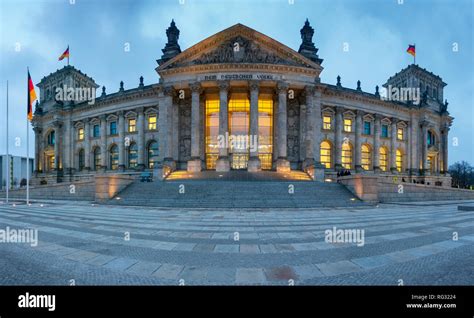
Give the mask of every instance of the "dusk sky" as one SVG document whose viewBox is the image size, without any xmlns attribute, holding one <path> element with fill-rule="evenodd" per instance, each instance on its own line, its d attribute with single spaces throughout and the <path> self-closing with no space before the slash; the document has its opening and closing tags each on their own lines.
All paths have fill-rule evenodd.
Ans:
<svg viewBox="0 0 474 318">
<path fill-rule="evenodd" d="M 26 69 L 28 65 L 35 85 L 44 77 L 67 64 L 67 60 L 57 61 L 60 54 L 70 45 L 70 64 L 95 79 L 97 84 L 106 86 L 108 94 L 118 91 L 120 80 L 124 81 L 126 89 L 138 86 L 141 75 L 147 84 L 159 82 L 156 67 L 166 41 L 165 31 L 173 18 L 181 32 L 179 42 L 182 50 L 236 23 L 242 23 L 297 50 L 301 42 L 300 30 L 307 17 L 315 31 L 314 41 L 320 58 L 324 59 L 321 82 L 335 84 L 337 75 L 342 77 L 342 86 L 355 88 L 357 80 L 361 81 L 363 91 L 374 92 L 376 84 L 380 86 L 391 76 L 414 61 L 406 51 L 408 44 L 416 43 L 417 64 L 440 76 L 447 84 L 443 95 L 449 102 L 448 110 L 455 119 L 450 134 L 449 165 L 462 159 L 474 164 L 474 105 L 473 4 L 473 0 L 318 0 L 270 0 L 266 1 L 250 0 L 180 0 L 154 1 L 120 0 L 93 1 L 89 0 L 0 0 L 0 153 L 5 153 L 6 93 L 6 80 L 10 82 L 10 154 L 26 156 Z M 15 137 L 22 139 L 21 147 L 15 147 Z M 344 43 L 349 44 L 349 52 L 343 52 Z M 33 156 L 33 140 L 30 144 L 30 156 Z M 458 138 L 458 146 L 453 145 L 453 138 Z M 128 43 L 131 51 L 124 50 Z M 458 51 L 452 49 L 457 45 Z"/>
</svg>

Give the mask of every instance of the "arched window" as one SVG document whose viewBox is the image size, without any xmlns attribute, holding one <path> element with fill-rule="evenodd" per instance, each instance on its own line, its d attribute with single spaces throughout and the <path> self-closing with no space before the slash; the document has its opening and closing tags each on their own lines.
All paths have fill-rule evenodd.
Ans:
<svg viewBox="0 0 474 318">
<path fill-rule="evenodd" d="M 136 143 L 131 143 L 133 144 L 130 144 L 128 152 L 128 167 L 131 168 L 136 168 L 138 163 L 138 148 Z"/>
<path fill-rule="evenodd" d="M 84 169 L 85 163 L 85 156 L 84 149 L 80 149 L 78 155 L 78 165 L 79 171 L 82 171 Z"/>
<path fill-rule="evenodd" d="M 147 152 L 148 156 L 147 160 L 148 164 L 148 168 L 153 169 L 158 160 L 159 152 L 158 142 L 154 141 L 151 141 L 148 146 Z"/>
<path fill-rule="evenodd" d="M 332 165 L 331 158 L 331 144 L 327 141 L 322 141 L 320 147 L 320 158 L 321 164 L 323 164 L 327 169 L 331 168 L 331 163 Z"/>
<path fill-rule="evenodd" d="M 48 134 L 47 141 L 48 145 L 50 145 L 54 146 L 55 144 L 55 132 L 54 130 L 52 131 Z"/>
<path fill-rule="evenodd" d="M 371 149 L 369 145 L 363 144 L 361 147 L 361 165 L 364 170 L 370 170 L 371 168 L 371 159 L 372 155 L 371 153 Z"/>
<path fill-rule="evenodd" d="M 381 170 L 383 171 L 387 171 L 388 169 L 388 152 L 386 148 L 385 147 L 381 147 L 379 150 L 379 165 Z"/>
<path fill-rule="evenodd" d="M 351 169 L 352 167 L 352 146 L 348 143 L 343 143 L 342 146 L 342 167 L 345 169 Z"/>
<path fill-rule="evenodd" d="M 436 139 L 434 134 L 430 131 L 428 131 L 427 136 L 427 142 L 428 146 L 435 145 Z"/>
<path fill-rule="evenodd" d="M 96 147 L 94 150 L 93 154 L 94 164 L 94 170 L 98 171 L 101 167 L 101 152 L 100 147 Z"/>
<path fill-rule="evenodd" d="M 397 149 L 396 152 L 396 167 L 398 172 L 402 172 L 403 166 L 403 155 L 401 151 L 402 150 Z"/>
<path fill-rule="evenodd" d="M 119 154 L 117 145 L 113 145 L 110 149 L 109 165 L 111 170 L 117 170 L 118 168 L 118 162 Z"/>
</svg>

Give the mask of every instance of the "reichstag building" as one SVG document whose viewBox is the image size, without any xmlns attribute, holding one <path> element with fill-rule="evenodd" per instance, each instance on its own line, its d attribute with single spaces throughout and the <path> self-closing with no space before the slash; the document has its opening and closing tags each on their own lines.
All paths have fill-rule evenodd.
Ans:
<svg viewBox="0 0 474 318">
<path fill-rule="evenodd" d="M 179 44 L 180 32 L 173 20 L 166 33 L 168 39 L 156 69 L 158 82 L 145 86 L 143 78 L 137 79 L 138 86 L 126 90 L 122 81 L 117 92 L 107 93 L 105 87 L 100 88 L 92 78 L 72 66 L 67 66 L 43 78 L 37 85 L 40 89 L 40 101 L 36 106 L 33 122 L 35 137 L 35 174 L 37 178 L 55 182 L 65 181 L 77 176 L 106 173 L 153 171 L 163 177 L 174 170 L 186 170 L 191 173 L 207 170 L 222 172 L 234 170 L 287 172 L 293 170 L 305 171 L 316 180 L 332 179 L 339 170 L 349 170 L 353 173 L 399 175 L 414 182 L 428 178 L 447 181 L 448 134 L 453 118 L 449 116 L 443 96 L 444 82 L 440 77 L 412 63 L 388 79 L 382 88 L 375 87 L 369 92 L 363 91 L 358 81 L 356 90 L 344 87 L 339 76 L 333 83 L 321 83 L 320 76 L 323 62 L 313 41 L 314 30 L 306 20 L 300 32 L 301 44 L 297 51 L 245 25 L 236 24 L 182 51 Z M 84 96 L 70 100 L 58 99 L 58 88 L 64 88 L 94 92 L 94 100 L 86 100 Z M 391 90 L 413 89 L 420 92 L 418 100 L 394 99 Z M 391 93 L 384 99 L 381 90 Z"/>
</svg>

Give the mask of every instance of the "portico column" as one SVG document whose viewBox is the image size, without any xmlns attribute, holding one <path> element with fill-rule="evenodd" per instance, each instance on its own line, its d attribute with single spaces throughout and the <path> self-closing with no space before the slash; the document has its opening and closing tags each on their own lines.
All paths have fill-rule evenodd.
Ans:
<svg viewBox="0 0 474 318">
<path fill-rule="evenodd" d="M 442 169 L 441 169 L 444 174 L 448 173 L 448 141 L 449 125 L 447 125 L 443 128 L 442 133 Z"/>
<path fill-rule="evenodd" d="M 160 116 L 159 114 L 160 134 L 160 141 L 162 148 L 163 164 L 170 168 L 174 170 L 176 166 L 172 154 L 172 110 L 173 106 L 174 88 L 171 86 L 169 86 L 164 88 L 163 92 L 164 96 L 162 105 L 159 106 Z"/>
<path fill-rule="evenodd" d="M 278 157 L 276 167 L 277 172 L 288 172 L 291 170 L 289 161 L 287 159 L 287 97 L 288 83 L 280 82 L 277 84 L 278 100 L 277 126 L 278 132 Z"/>
<path fill-rule="evenodd" d="M 200 149 L 200 141 L 201 143 L 200 134 L 201 111 L 200 108 L 200 95 L 202 91 L 201 87 L 199 83 L 194 83 L 190 85 L 191 93 L 191 159 L 187 163 L 187 168 L 188 172 L 198 172 L 202 170 L 202 165 Z"/>
<path fill-rule="evenodd" d="M 418 148 L 419 146 L 418 138 L 419 140 L 419 131 L 418 129 L 419 125 L 418 120 L 414 111 L 411 112 L 410 121 L 410 145 L 409 145 L 411 149 L 411 160 L 410 173 L 413 175 L 417 175 L 419 171 L 420 165 L 418 154 L 419 152 Z"/>
<path fill-rule="evenodd" d="M 249 82 L 250 92 L 250 137 L 249 135 L 250 157 L 248 163 L 248 171 L 252 172 L 261 171 L 261 164 L 260 160 L 258 156 L 258 147 L 259 129 L 258 125 L 259 117 L 258 105 L 259 91 L 259 87 L 258 82 Z"/>
<path fill-rule="evenodd" d="M 141 107 L 137 110 L 138 115 L 137 128 L 138 132 L 137 141 L 138 150 L 137 163 L 137 169 L 141 171 L 144 170 L 145 166 L 144 153 L 145 153 L 144 138 L 145 122 L 144 109 L 145 108 Z"/>
<path fill-rule="evenodd" d="M 427 121 L 423 121 L 419 124 L 421 124 L 422 132 L 422 159 L 421 157 L 422 163 L 422 170 L 423 174 L 427 174 L 429 173 L 428 168 L 428 146 L 427 141 L 428 123 Z"/>
<path fill-rule="evenodd" d="M 362 166 L 361 165 L 361 146 L 362 124 L 362 120 L 363 112 L 359 110 L 356 111 L 355 130 L 355 166 L 356 172 L 362 172 L 363 170 Z"/>
<path fill-rule="evenodd" d="M 315 88 L 313 96 L 313 113 L 314 120 L 313 143 L 313 154 L 315 162 L 315 167 L 322 169 L 326 168 L 320 163 L 320 148 L 322 140 L 322 135 L 321 131 L 322 127 L 321 102 L 321 91 Z"/>
<path fill-rule="evenodd" d="M 341 170 L 342 168 L 342 144 L 343 116 L 343 110 L 345 110 L 341 107 L 336 107 L 336 111 L 335 132 L 335 146 L 334 144 L 335 150 L 335 170 Z"/>
<path fill-rule="evenodd" d="M 397 136 L 397 127 L 398 119 L 392 117 L 391 122 L 391 144 L 390 165 L 390 169 L 392 173 L 397 173 L 396 160 L 396 152 L 397 146 L 396 148 Z"/>
<path fill-rule="evenodd" d="M 382 116 L 378 114 L 375 115 L 374 132 L 374 147 L 373 151 L 374 155 L 374 159 L 373 168 L 375 173 L 379 173 L 380 171 L 380 146 L 381 122 Z"/>
<path fill-rule="evenodd" d="M 228 138 L 228 97 L 229 83 L 224 81 L 218 83 L 219 89 L 220 102 L 219 117 L 219 138 Z M 219 146 L 219 156 L 216 163 L 216 171 L 225 172 L 230 170 L 230 163 L 228 153 L 228 149 L 225 144 Z"/>
<path fill-rule="evenodd" d="M 90 171 L 90 151 L 91 153 L 90 144 L 90 126 L 89 119 L 85 119 L 84 122 L 84 157 L 85 165 L 84 170 L 86 171 Z"/>
<path fill-rule="evenodd" d="M 303 169 L 305 172 L 308 167 L 314 167 L 315 160 L 314 151 L 315 135 L 316 115 L 314 101 L 314 86 L 305 86 L 306 120 L 306 130 L 304 144 L 305 142 L 305 159 L 303 163 Z"/>
<path fill-rule="evenodd" d="M 100 128 L 100 138 L 101 146 L 100 144 L 101 152 L 101 170 L 104 171 L 107 169 L 107 124 L 106 115 L 101 115 L 100 118 L 101 125 Z"/>
<path fill-rule="evenodd" d="M 35 135 L 35 167 L 34 172 L 37 173 L 41 170 L 41 163 L 40 154 L 42 150 L 41 147 L 41 132 L 42 132 L 41 128 L 37 127 L 35 127 L 33 128 Z"/>
<path fill-rule="evenodd" d="M 60 145 L 61 139 L 61 130 L 62 124 L 59 122 L 55 122 L 54 125 L 55 132 L 54 151 L 55 160 L 54 165 L 54 169 L 55 171 L 59 171 L 61 166 L 60 162 L 61 160 L 61 153 L 60 149 L 61 149 Z"/>
<path fill-rule="evenodd" d="M 63 137 L 62 141 L 63 143 L 61 146 L 62 150 L 63 166 L 63 170 L 68 174 L 72 173 L 72 168 L 73 168 L 72 164 L 71 143 L 72 145 L 71 134 L 71 128 L 72 126 L 69 118 L 67 118 L 64 121 Z M 65 116 L 69 117 L 69 114 Z"/>
<path fill-rule="evenodd" d="M 118 155 L 118 170 L 120 171 L 124 171 L 125 169 L 125 123 L 124 112 L 120 110 L 117 114 L 118 118 L 118 133 L 119 137 L 118 150 L 119 154 Z"/>
</svg>

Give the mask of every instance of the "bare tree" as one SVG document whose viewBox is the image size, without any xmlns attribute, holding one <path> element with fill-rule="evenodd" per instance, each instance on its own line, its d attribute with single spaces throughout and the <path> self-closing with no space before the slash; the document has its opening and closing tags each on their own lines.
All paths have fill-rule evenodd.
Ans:
<svg viewBox="0 0 474 318">
<path fill-rule="evenodd" d="M 462 188 L 468 188 L 474 184 L 474 168 L 469 163 L 465 161 L 455 163 L 449 167 L 449 172 L 452 178 L 452 186 Z"/>
</svg>

